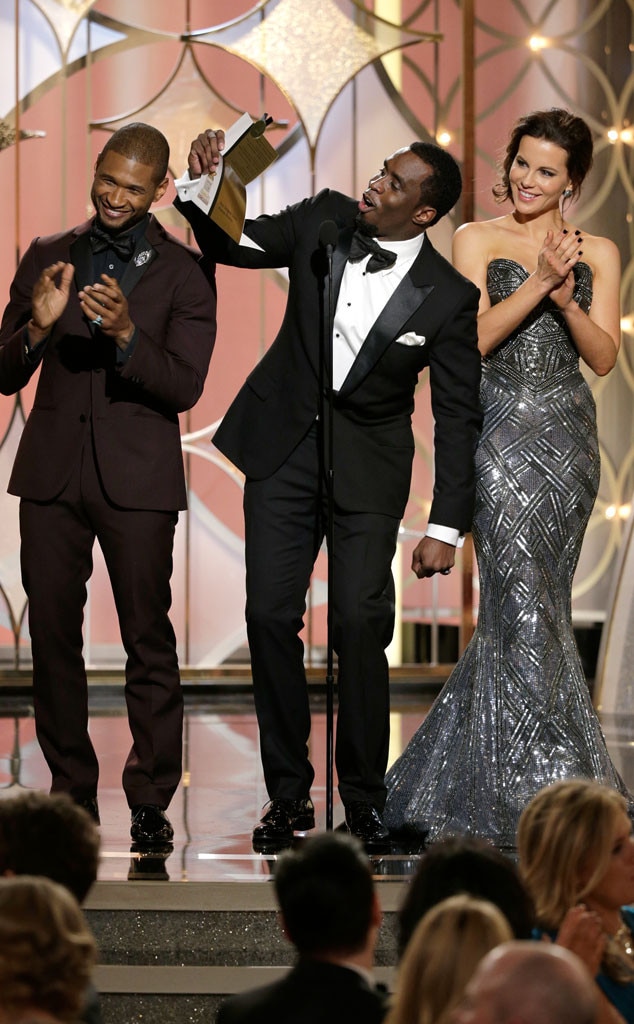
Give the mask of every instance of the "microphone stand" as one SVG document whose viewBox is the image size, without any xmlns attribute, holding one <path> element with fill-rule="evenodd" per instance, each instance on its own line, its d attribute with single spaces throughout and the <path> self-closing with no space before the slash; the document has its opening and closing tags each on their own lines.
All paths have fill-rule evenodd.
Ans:
<svg viewBox="0 0 634 1024">
<path fill-rule="evenodd" d="M 322 436 L 328 441 L 323 446 L 327 504 L 326 515 L 327 571 L 327 653 L 326 676 L 326 828 L 329 832 L 333 828 L 334 698 L 333 618 L 334 571 L 334 422 L 333 407 L 334 395 L 333 384 L 334 356 L 333 347 L 334 309 L 332 267 L 333 252 L 337 242 L 338 230 L 334 221 L 326 221 L 320 226 L 319 243 L 326 249 L 327 269 L 325 284 L 325 306 L 323 324 L 322 362 L 326 364 L 322 369 L 327 395 L 326 415 L 327 421 Z"/>
</svg>

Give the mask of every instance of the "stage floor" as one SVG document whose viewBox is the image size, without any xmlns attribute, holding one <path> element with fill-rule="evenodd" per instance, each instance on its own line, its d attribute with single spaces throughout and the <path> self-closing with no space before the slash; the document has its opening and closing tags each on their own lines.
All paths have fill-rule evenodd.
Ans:
<svg viewBox="0 0 634 1024">
<path fill-rule="evenodd" d="M 90 686 L 91 733 L 100 763 L 99 805 L 101 814 L 102 854 L 99 881 L 143 879 L 207 882 L 253 882 L 270 880 L 274 857 L 252 851 L 251 830 L 260 817 L 267 798 L 259 759 L 257 726 L 249 686 L 186 684 L 183 780 L 168 811 L 175 830 L 174 848 L 167 856 L 142 856 L 131 850 L 129 836 L 129 812 L 121 787 L 121 772 L 130 744 L 122 684 L 111 680 L 107 684 Z M 0 692 L 0 799 L 24 787 L 48 790 L 49 774 L 36 740 L 29 686 L 1 687 Z M 393 697 L 391 723 L 391 760 L 395 759 L 425 716 L 443 680 L 438 679 L 429 685 L 400 685 Z M 310 745 L 316 775 L 312 796 L 315 804 L 318 830 L 326 828 L 326 728 L 324 695 L 318 686 L 312 696 L 313 728 Z M 603 723 L 611 753 L 631 790 L 634 786 L 632 726 L 621 719 L 618 723 Z M 396 851 L 372 859 L 376 875 L 400 881 L 414 870 L 421 851 Z M 335 789 L 332 812 L 334 828 L 343 821 L 343 810 Z"/>
<path fill-rule="evenodd" d="M 90 685 L 90 732 L 100 763 L 99 801 L 102 841 L 99 881 L 146 879 L 207 882 L 269 880 L 275 856 L 253 852 L 250 836 L 268 798 L 260 765 L 256 717 L 248 687 L 217 686 L 187 686 L 184 737 L 184 774 L 168 812 L 175 830 L 174 847 L 168 856 L 143 855 L 131 850 L 129 835 L 130 815 L 121 786 L 121 771 L 131 743 L 121 685 L 112 682 L 104 686 Z M 25 788 L 48 789 L 51 780 L 37 741 L 29 689 L 0 688 L 0 799 Z M 317 830 L 326 828 L 326 731 L 325 698 L 318 692 L 310 699 L 314 709 L 310 751 L 316 774 L 311 793 L 316 809 Z M 418 690 L 395 698 L 391 724 L 393 760 L 418 726 L 433 700 L 433 692 L 422 693 Z M 396 853 L 373 858 L 377 875 L 399 878 L 411 873 L 417 857 Z M 343 812 L 334 781 L 333 827 L 343 822 Z"/>
</svg>

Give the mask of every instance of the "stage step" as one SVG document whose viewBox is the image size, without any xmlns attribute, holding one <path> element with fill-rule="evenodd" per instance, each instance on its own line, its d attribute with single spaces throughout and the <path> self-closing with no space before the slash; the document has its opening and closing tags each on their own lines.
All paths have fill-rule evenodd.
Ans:
<svg viewBox="0 0 634 1024">
<path fill-rule="evenodd" d="M 229 882 L 150 881 L 98 882 L 89 896 L 85 910 L 101 951 L 95 979 L 100 994 L 105 1024 L 212 1024 L 217 1008 L 226 995 L 274 980 L 293 963 L 293 949 L 283 937 L 277 918 L 274 890 L 270 880 Z M 406 880 L 377 879 L 376 883 L 384 916 L 377 949 L 377 980 L 391 986 L 396 958 L 395 914 L 403 897 Z"/>
</svg>

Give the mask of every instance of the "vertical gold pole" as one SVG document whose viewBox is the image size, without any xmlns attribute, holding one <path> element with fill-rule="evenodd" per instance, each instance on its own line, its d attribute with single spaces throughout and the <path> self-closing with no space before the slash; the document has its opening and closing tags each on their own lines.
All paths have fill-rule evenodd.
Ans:
<svg viewBox="0 0 634 1024">
<path fill-rule="evenodd" d="M 475 0 L 462 0 L 463 22 L 463 53 L 462 66 L 463 88 L 463 176 L 462 217 L 464 222 L 472 221 L 474 217 L 475 140 Z M 462 552 L 462 610 L 460 632 L 460 651 L 464 650 L 474 632 L 473 621 L 473 545 L 470 533 L 466 538 Z"/>
<path fill-rule="evenodd" d="M 21 112 L 19 86 L 19 73 L 20 69 L 19 58 L 19 39 L 20 33 L 19 10 L 19 0 L 15 0 L 14 8 L 15 12 L 14 17 L 15 76 L 14 85 L 15 105 L 15 141 L 14 154 L 15 176 L 15 192 L 14 217 L 16 268 L 20 258 L 20 158 L 21 154 L 20 137 L 20 118 Z"/>
</svg>

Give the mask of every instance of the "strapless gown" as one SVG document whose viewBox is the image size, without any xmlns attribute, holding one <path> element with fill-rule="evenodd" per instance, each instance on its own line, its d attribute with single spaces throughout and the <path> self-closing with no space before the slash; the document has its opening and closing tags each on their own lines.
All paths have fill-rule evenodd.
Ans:
<svg viewBox="0 0 634 1024">
<path fill-rule="evenodd" d="M 390 830 L 414 831 L 432 841 L 447 835 L 469 834 L 486 838 L 499 846 L 513 848 L 520 812 L 541 787 L 560 779 L 588 776 L 627 793 L 612 763 L 589 694 L 572 629 L 570 592 L 583 538 L 598 490 L 600 467 L 594 399 L 579 369 L 579 360 L 563 319 L 550 300 L 546 300 L 483 362 L 481 398 L 485 422 L 476 455 L 477 492 L 473 536 L 480 577 L 480 604 L 476 631 L 425 720 L 387 775 L 388 795 L 384 819 Z M 493 305 L 511 295 L 528 276 L 522 265 L 498 258 L 489 265 L 487 287 Z M 592 299 L 592 272 L 586 263 L 575 267 L 575 299 L 587 313 Z"/>
</svg>

